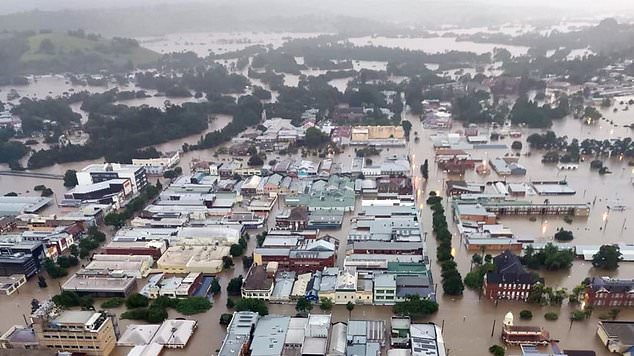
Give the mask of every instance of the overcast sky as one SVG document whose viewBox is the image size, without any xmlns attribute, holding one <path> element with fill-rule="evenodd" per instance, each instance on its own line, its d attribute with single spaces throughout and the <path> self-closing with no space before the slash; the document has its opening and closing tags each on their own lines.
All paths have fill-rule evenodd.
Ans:
<svg viewBox="0 0 634 356">
<path fill-rule="evenodd" d="M 289 6 L 300 10 L 317 9 L 330 13 L 341 13 L 349 16 L 354 14 L 359 17 L 367 16 L 378 17 L 383 10 L 393 18 L 400 10 L 404 16 L 411 15 L 408 11 L 418 10 L 423 11 L 426 6 L 439 6 L 448 7 L 454 4 L 460 6 L 464 3 L 481 6 L 478 10 L 485 12 L 489 11 L 493 7 L 527 7 L 533 10 L 545 7 L 562 9 L 556 12 L 564 17 L 569 10 L 571 15 L 579 16 L 580 14 L 600 16 L 617 15 L 628 16 L 634 14 L 634 0 L 97 0 L 0 0 L 0 13 L 8 13 L 26 11 L 35 9 L 46 10 L 77 9 L 115 7 L 121 8 L 135 6 L 155 6 L 166 3 L 192 3 L 244 5 L 245 9 L 249 9 L 250 5 L 262 6 L 285 3 Z M 279 15 L 289 15 L 287 12 Z"/>
</svg>

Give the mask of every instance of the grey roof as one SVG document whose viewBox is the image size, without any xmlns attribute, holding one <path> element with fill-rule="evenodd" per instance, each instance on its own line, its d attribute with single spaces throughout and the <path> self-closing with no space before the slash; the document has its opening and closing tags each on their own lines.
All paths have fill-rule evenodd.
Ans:
<svg viewBox="0 0 634 356">
<path fill-rule="evenodd" d="M 410 327 L 410 332 L 412 344 L 412 356 L 445 356 L 446 353 L 442 336 L 439 332 L 439 328 L 433 323 L 427 324 L 412 324 Z"/>
<path fill-rule="evenodd" d="M 278 356 L 282 354 L 285 338 L 289 327 L 290 317 L 286 316 L 279 316 L 269 315 L 261 318 L 257 325 L 253 335 L 253 340 L 250 347 L 251 352 L 251 356 Z"/>
<path fill-rule="evenodd" d="M 374 288 L 376 289 L 387 288 L 396 288 L 396 279 L 394 274 L 389 274 L 386 273 L 382 274 L 375 274 L 374 277 Z"/>
<path fill-rule="evenodd" d="M 23 213 L 35 213 L 50 203 L 52 199 L 44 197 L 22 197 L 0 196 L 0 216 L 10 216 L 19 215 Z"/>
<path fill-rule="evenodd" d="M 156 333 L 160 327 L 160 324 L 140 325 L 133 324 L 127 326 L 126 330 L 117 342 L 117 345 L 124 346 L 129 346 L 144 345 L 149 344 Z"/>
<path fill-rule="evenodd" d="M 332 326 L 330 336 L 330 343 L 328 349 L 328 354 L 333 355 L 342 355 L 345 353 L 347 341 L 346 340 L 347 328 L 347 324 L 340 322 L 341 323 L 336 323 Z"/>
<path fill-rule="evenodd" d="M 227 334 L 223 342 L 223 344 L 217 356 L 233 356 L 237 355 L 242 347 L 249 339 L 252 327 L 256 324 L 259 318 L 259 314 L 254 312 L 245 311 L 241 312 L 234 312 L 232 320 L 227 329 Z"/>
<path fill-rule="evenodd" d="M 599 327 L 603 329 L 610 338 L 617 339 L 621 344 L 626 345 L 630 345 L 634 346 L 634 321 L 604 321 L 599 322 Z"/>
</svg>

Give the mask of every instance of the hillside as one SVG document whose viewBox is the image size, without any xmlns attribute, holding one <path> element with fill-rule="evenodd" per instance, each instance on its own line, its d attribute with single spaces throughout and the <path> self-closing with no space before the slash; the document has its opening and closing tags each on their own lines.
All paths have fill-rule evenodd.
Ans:
<svg viewBox="0 0 634 356">
<path fill-rule="evenodd" d="M 50 33 L 38 34 L 25 38 L 25 50 L 18 59 L 23 73 L 77 72 L 93 72 L 101 70 L 123 70 L 153 65 L 159 58 L 160 54 L 139 46 L 135 40 L 120 38 L 105 39 L 95 35 L 86 35 L 82 32 L 74 34 Z"/>
</svg>

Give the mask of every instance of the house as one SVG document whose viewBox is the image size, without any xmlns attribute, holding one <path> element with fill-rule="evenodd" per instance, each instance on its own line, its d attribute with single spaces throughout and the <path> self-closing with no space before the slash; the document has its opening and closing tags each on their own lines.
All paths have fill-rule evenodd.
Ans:
<svg viewBox="0 0 634 356">
<path fill-rule="evenodd" d="M 252 298 L 257 299 L 270 300 L 273 290 L 275 282 L 274 277 L 277 270 L 277 263 L 273 262 L 266 265 L 267 266 L 254 264 L 248 271 L 241 289 L 241 294 L 242 298 Z"/>
<path fill-rule="evenodd" d="M 510 250 L 506 250 L 501 254 L 493 258 L 494 270 L 485 274 L 484 287 L 486 297 L 492 300 L 499 300 L 501 299 L 526 301 L 530 290 L 534 284 L 538 283 L 539 279 L 535 274 L 527 270 L 521 263 L 519 256 L 513 254 Z"/>
<path fill-rule="evenodd" d="M 634 279 L 614 279 L 607 277 L 593 277 L 585 289 L 583 299 L 585 305 L 589 305 L 595 307 L 630 307 L 634 306 Z"/>
</svg>

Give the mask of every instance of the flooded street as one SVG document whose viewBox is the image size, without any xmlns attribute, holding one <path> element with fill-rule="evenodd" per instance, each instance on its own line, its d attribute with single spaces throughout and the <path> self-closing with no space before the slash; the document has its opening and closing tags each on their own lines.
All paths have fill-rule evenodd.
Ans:
<svg viewBox="0 0 634 356">
<path fill-rule="evenodd" d="M 411 139 L 407 147 L 386 149 L 383 154 L 399 153 L 410 154 L 419 206 L 423 206 L 422 225 L 427 237 L 426 248 L 435 282 L 440 283 L 440 267 L 435 263 L 436 245 L 431 226 L 431 212 L 424 202 L 430 191 L 437 191 L 444 195 L 446 181 L 452 179 L 480 182 L 503 180 L 510 182 L 526 182 L 542 180 L 565 180 L 577 193 L 571 196 L 552 196 L 547 198 L 553 203 L 590 203 L 591 211 L 589 218 L 575 218 L 569 225 L 562 217 L 550 216 L 532 222 L 522 217 L 505 217 L 498 220 L 519 235 L 540 242 L 552 241 L 555 231 L 562 227 L 573 232 L 575 245 L 582 244 L 634 243 L 631 224 L 634 219 L 633 169 L 626 160 L 603 159 L 612 174 L 601 175 L 589 169 L 591 158 L 581 163 L 576 171 L 561 171 L 554 165 L 541 164 L 543 152 L 532 151 L 530 157 L 526 137 L 532 133 L 546 131 L 523 129 L 521 139 L 523 146 L 519 163 L 526 167 L 527 175 L 523 177 L 499 177 L 494 172 L 487 176 L 480 176 L 469 170 L 465 176 L 448 176 L 436 168 L 431 136 L 443 132 L 424 129 L 417 115 L 403 114 L 413 125 Z M 438 284 L 440 310 L 435 315 L 418 321 L 432 321 L 442 326 L 449 356 L 467 355 L 486 356 L 489 345 L 500 344 L 501 325 L 505 314 L 511 310 L 520 324 L 542 326 L 566 349 L 593 349 L 601 356 L 610 355 L 596 336 L 597 317 L 606 310 L 595 310 L 589 320 L 570 323 L 568 315 L 577 306 L 545 307 L 513 302 L 493 303 L 467 288 L 461 297 L 445 297 Z M 255 34 L 247 33 L 225 34 L 200 33 L 196 34 L 177 34 L 154 38 L 139 39 L 144 46 L 162 53 L 191 50 L 200 55 L 238 50 L 254 44 L 270 44 L 276 48 L 292 35 L 308 37 L 319 34 Z M 240 259 L 235 258 L 235 268 L 219 274 L 222 293 L 213 298 L 213 307 L 209 312 L 188 317 L 199 321 L 198 328 L 185 350 L 164 350 L 164 356 L 197 356 L 216 355 L 225 335 L 225 327 L 219 325 L 220 314 L 232 312 L 226 308 L 226 285 L 231 278 L 246 274 Z M 626 105 L 618 103 L 611 108 L 601 110 L 607 119 L 590 126 L 571 118 L 555 121 L 552 129 L 556 134 L 581 139 L 587 138 L 602 139 L 630 137 L 633 131 L 623 126 L 634 123 L 634 116 L 624 109 Z M 371 44 L 439 52 L 450 50 L 464 50 L 479 53 L 489 52 L 500 45 L 457 41 L 453 38 L 406 38 L 363 37 L 350 39 L 357 45 Z M 24 323 L 23 315 L 30 313 L 31 298 L 43 300 L 59 293 L 58 281 L 48 280 L 49 288 L 39 289 L 34 278 L 15 295 L 0 298 L 3 314 L 0 320 L 0 330 L 7 330 L 11 325 Z M 623 262 L 616 272 L 597 271 L 588 261 L 576 260 L 571 269 L 560 272 L 540 272 L 548 286 L 570 290 L 588 276 L 607 276 L 627 278 L 634 276 L 634 263 Z M 74 87 L 58 76 L 44 76 L 26 87 L 16 88 L 21 95 L 40 98 L 59 95 L 71 88 L 96 92 L 108 90 L 113 87 Z M 62 181 L 8 176 L 0 176 L 1 193 L 14 192 L 25 195 L 36 195 L 32 190 L 35 185 L 44 184 L 55 192 L 54 199 L 60 199 L 66 190 Z M 207 133 L 225 127 L 233 118 L 228 115 L 216 115 L 205 132 L 154 146 L 164 152 L 180 150 L 184 143 L 194 144 Z M 358 306 L 350 313 L 353 319 L 389 320 L 392 315 L 391 306 Z M 356 211 L 345 215 L 343 229 L 324 232 L 340 239 L 337 264 L 343 266 L 351 216 L 357 215 L 361 202 L 358 198 Z M 454 225 L 450 223 L 458 268 L 464 278 L 470 267 L 471 255 L 461 242 Z M 179 165 L 189 173 L 189 163 L 194 159 L 214 161 L 216 148 L 183 153 Z M 510 149 L 470 150 L 472 157 L 487 160 L 510 153 L 511 142 L 518 139 L 506 138 L 497 142 L 506 144 Z M 79 170 L 90 163 L 102 163 L 102 159 L 56 165 L 35 171 L 62 175 L 68 169 Z M 121 102 L 128 105 L 163 106 L 166 97 L 152 97 Z M 295 315 L 294 305 L 271 304 L 268 309 L 271 314 Z M 353 61 L 354 69 L 366 68 L 385 70 L 386 62 Z M 334 322 L 347 320 L 349 315 L 344 305 L 337 305 L 331 312 Z M 607 206 L 616 199 L 629 207 L 623 211 L 609 211 Z M 349 148 L 333 160 L 340 163 L 348 161 L 355 153 Z M 429 162 L 429 180 L 422 179 L 419 167 L 426 158 Z M 516 316 L 524 309 L 532 310 L 534 316 L 532 321 L 522 321 Z M 350 78 L 341 78 L 329 82 L 343 92 Z M 255 236 L 258 231 L 250 231 L 247 255 L 252 253 L 256 245 Z M 634 310 L 622 309 L 619 320 L 634 320 Z M 558 321 L 546 321 L 542 316 L 551 310 L 560 314 Z M 297 85 L 301 76 L 285 75 L 285 85 Z M 527 48 L 503 46 L 515 54 L 525 53 Z M 125 356 L 130 349 L 119 347 L 112 355 Z M 119 320 L 121 333 L 130 324 L 137 321 Z M 448 219 L 453 217 L 448 200 L 443 199 Z M 46 209 L 45 214 L 61 211 L 56 206 Z M 176 104 L 195 99 L 167 99 Z M 269 227 L 274 225 L 275 211 L 269 216 Z M 462 130 L 459 122 L 454 122 L 453 131 Z M 175 310 L 169 310 L 170 317 L 181 317 Z M 308 70 L 303 75 L 317 75 L 321 72 Z M 0 96 L 4 96 L 9 88 L 1 87 Z M 316 304 L 311 312 L 323 313 Z M 533 201 L 543 201 L 544 197 L 529 197 Z M 119 316 L 124 308 L 111 310 Z M 414 132 L 418 132 L 419 142 L 414 142 Z M 488 134 L 488 129 L 481 127 L 481 134 Z M 133 90 L 132 86 L 121 90 Z M 140 280 L 139 288 L 145 284 Z"/>
</svg>

